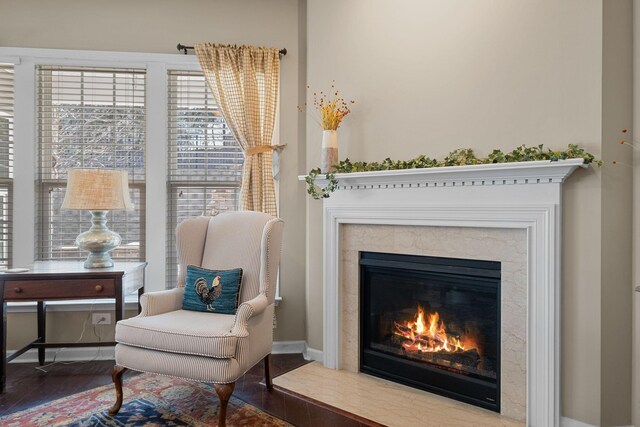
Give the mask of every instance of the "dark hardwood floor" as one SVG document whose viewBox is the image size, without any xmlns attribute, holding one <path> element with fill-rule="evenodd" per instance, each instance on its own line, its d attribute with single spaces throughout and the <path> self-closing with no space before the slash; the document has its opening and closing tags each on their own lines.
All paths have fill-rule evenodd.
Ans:
<svg viewBox="0 0 640 427">
<path fill-rule="evenodd" d="M 9 414 L 106 384 L 111 384 L 111 373 L 114 361 L 94 361 L 89 363 L 57 364 L 47 368 L 47 374 L 36 370 L 36 364 L 10 363 L 7 375 L 6 392 L 0 395 L 0 416 Z M 327 427 L 342 427 L 380 426 L 381 425 L 305 397 L 276 387 L 271 393 L 264 387 L 263 368 L 261 362 L 237 382 L 233 395 L 238 398 L 296 426 Z M 273 378 L 306 363 L 301 354 L 284 354 L 271 356 L 271 370 Z M 124 375 L 124 381 L 136 372 L 127 371 Z"/>
</svg>

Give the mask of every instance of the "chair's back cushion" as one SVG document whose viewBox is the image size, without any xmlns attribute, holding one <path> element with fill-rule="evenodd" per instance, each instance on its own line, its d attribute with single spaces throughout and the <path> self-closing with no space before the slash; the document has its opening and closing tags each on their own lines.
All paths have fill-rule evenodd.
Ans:
<svg viewBox="0 0 640 427">
<path fill-rule="evenodd" d="M 178 270 L 177 287 L 185 287 L 186 270 L 188 265 L 195 265 L 200 266 L 202 262 L 202 256 L 204 251 L 206 235 L 210 217 L 206 216 L 202 216 L 187 219 L 179 223 L 176 229 L 176 243 L 177 255 L 179 266 Z"/>
<path fill-rule="evenodd" d="M 243 275 L 240 293 L 240 302 L 247 301 L 256 297 L 261 291 L 265 291 L 270 304 L 274 301 L 276 276 L 280 257 L 280 251 L 282 236 L 282 221 L 264 213 L 249 211 L 241 211 L 224 213 L 209 219 L 202 257 L 201 267 L 209 269 L 224 270 L 242 268 Z M 265 289 L 260 289 L 261 282 Z"/>
</svg>

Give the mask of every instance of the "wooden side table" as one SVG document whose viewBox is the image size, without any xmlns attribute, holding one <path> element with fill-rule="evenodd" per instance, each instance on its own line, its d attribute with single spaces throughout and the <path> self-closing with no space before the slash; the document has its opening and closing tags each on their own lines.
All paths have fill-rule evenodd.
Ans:
<svg viewBox="0 0 640 427">
<path fill-rule="evenodd" d="M 124 297 L 137 291 L 139 298 L 143 293 L 146 262 L 116 262 L 114 267 L 102 269 L 85 269 L 82 261 L 38 261 L 33 264 L 28 272 L 20 273 L 0 273 L 0 320 L 2 324 L 0 328 L 0 349 L 1 353 L 0 372 L 0 393 L 5 391 L 7 363 L 32 348 L 38 348 L 38 358 L 40 365 L 45 363 L 45 348 L 67 347 L 112 346 L 116 342 L 86 343 L 46 343 L 46 301 L 57 300 L 98 299 L 115 298 L 115 316 L 116 322 L 124 318 Z M 10 356 L 6 356 L 7 303 L 13 301 L 24 302 L 37 300 L 37 326 L 38 338 Z"/>
</svg>

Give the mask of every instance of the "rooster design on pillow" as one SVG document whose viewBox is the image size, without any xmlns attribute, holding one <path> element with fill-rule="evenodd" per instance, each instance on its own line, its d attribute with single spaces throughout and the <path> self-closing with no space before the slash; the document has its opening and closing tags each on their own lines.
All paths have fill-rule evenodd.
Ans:
<svg viewBox="0 0 640 427">
<path fill-rule="evenodd" d="M 212 306 L 213 302 L 219 298 L 222 292 L 221 278 L 218 274 L 213 280 L 210 289 L 208 286 L 205 279 L 201 277 L 196 280 L 194 285 L 195 291 L 199 298 L 202 303 L 206 305 L 207 311 L 215 311 L 215 308 Z"/>
</svg>

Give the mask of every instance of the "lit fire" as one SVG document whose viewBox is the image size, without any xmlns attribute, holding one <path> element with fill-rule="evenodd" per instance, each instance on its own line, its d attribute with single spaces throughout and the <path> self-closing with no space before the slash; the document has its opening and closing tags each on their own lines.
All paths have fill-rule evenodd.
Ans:
<svg viewBox="0 0 640 427">
<path fill-rule="evenodd" d="M 458 337 L 447 334 L 445 326 L 438 313 L 428 314 L 425 323 L 425 314 L 422 307 L 418 306 L 418 310 L 415 322 L 408 321 L 404 324 L 394 323 L 395 327 L 394 334 L 400 336 L 406 340 L 402 345 L 408 351 L 417 351 L 425 353 L 430 352 L 451 352 L 464 351 L 476 348 L 476 344 L 473 339 L 464 336 Z"/>
</svg>

